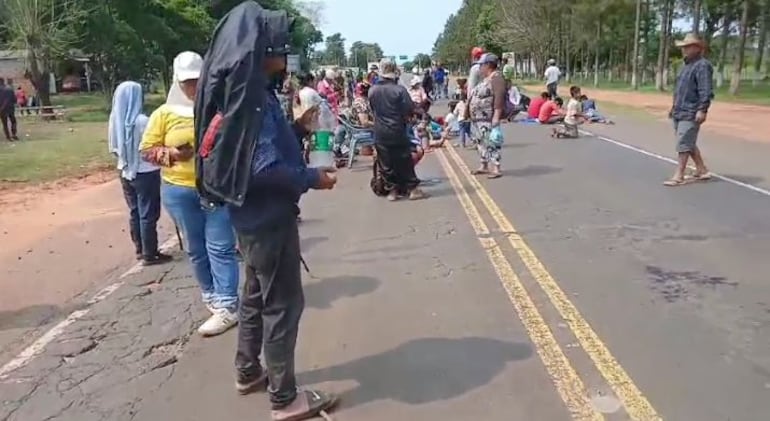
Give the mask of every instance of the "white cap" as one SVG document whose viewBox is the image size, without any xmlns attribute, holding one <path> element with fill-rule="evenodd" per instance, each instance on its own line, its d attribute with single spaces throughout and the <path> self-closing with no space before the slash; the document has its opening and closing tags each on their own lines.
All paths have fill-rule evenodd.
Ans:
<svg viewBox="0 0 770 421">
<path fill-rule="evenodd" d="M 199 78 L 202 69 L 203 61 L 202 57 L 197 53 L 190 51 L 186 51 L 177 55 L 173 64 L 174 77 L 176 81 L 181 82 L 188 80 L 197 79 Z"/>
<path fill-rule="evenodd" d="M 418 76 L 414 76 L 411 81 L 410 86 L 413 87 L 422 83 L 422 79 Z"/>
</svg>

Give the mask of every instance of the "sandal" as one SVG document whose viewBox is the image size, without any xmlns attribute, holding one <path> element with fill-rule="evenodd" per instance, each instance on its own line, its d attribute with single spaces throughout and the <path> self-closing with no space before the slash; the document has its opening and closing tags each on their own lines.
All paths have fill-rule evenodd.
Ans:
<svg viewBox="0 0 770 421">
<path fill-rule="evenodd" d="M 694 176 L 692 177 L 697 180 L 703 181 L 707 181 L 712 179 L 712 174 L 709 172 L 704 172 L 706 173 L 692 175 Z"/>
<path fill-rule="evenodd" d="M 667 180 L 662 185 L 672 187 L 676 186 L 680 186 L 686 183 L 685 179 L 679 179 L 674 178 Z"/>
<path fill-rule="evenodd" d="M 271 415 L 273 421 L 299 421 L 311 419 L 321 415 L 321 413 L 331 409 L 337 405 L 339 398 L 335 395 L 313 390 L 306 390 L 304 391 L 299 391 L 294 401 L 286 407 L 277 410 L 273 410 Z"/>
<path fill-rule="evenodd" d="M 491 173 L 487 175 L 488 180 L 489 179 L 496 179 L 501 177 L 503 175 L 500 173 Z"/>
<path fill-rule="evenodd" d="M 477 170 L 472 170 L 471 173 L 473 175 L 480 175 L 487 174 L 488 172 L 488 170 L 475 169 Z"/>
</svg>

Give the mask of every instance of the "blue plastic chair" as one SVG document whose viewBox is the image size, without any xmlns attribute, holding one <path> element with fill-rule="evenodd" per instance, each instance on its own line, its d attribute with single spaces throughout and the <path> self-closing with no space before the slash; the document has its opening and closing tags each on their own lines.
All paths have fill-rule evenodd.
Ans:
<svg viewBox="0 0 770 421">
<path fill-rule="evenodd" d="M 348 160 L 348 168 L 352 168 L 355 156 L 358 152 L 358 148 L 366 146 L 374 146 L 374 134 L 372 129 L 359 127 L 352 124 L 349 119 L 341 115 L 338 118 L 339 123 L 345 128 L 345 139 L 350 149 Z"/>
</svg>

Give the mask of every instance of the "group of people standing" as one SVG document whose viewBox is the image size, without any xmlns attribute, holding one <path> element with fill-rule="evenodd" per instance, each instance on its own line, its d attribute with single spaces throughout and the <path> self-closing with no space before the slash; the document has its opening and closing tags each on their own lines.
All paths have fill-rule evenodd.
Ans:
<svg viewBox="0 0 770 421">
<path fill-rule="evenodd" d="M 136 247 L 137 256 L 146 266 L 167 262 L 172 258 L 158 250 L 157 223 L 163 206 L 179 229 L 205 305 L 212 315 L 198 329 L 203 336 L 217 335 L 238 324 L 238 338 L 235 363 L 237 392 L 246 393 L 267 388 L 272 404 L 272 420 L 280 421 L 309 419 L 336 404 L 336 397 L 319 391 L 297 388 L 294 370 L 294 350 L 304 303 L 300 270 L 301 260 L 297 218 L 299 197 L 309 189 L 331 189 L 337 183 L 333 168 L 307 168 L 299 143 L 316 125 L 318 106 L 305 109 L 293 120 L 288 120 L 277 94 L 284 78 L 290 35 L 290 20 L 285 11 L 268 11 L 252 0 L 248 0 L 235 7 L 219 22 L 205 58 L 194 52 L 181 52 L 173 62 L 174 75 L 165 103 L 148 117 L 143 114 L 143 88 L 133 80 L 121 83 L 115 91 L 109 127 L 109 149 L 116 155 L 120 177 L 130 214 L 131 235 Z M 240 280 L 236 247 L 244 259 L 245 277 Z"/>
</svg>

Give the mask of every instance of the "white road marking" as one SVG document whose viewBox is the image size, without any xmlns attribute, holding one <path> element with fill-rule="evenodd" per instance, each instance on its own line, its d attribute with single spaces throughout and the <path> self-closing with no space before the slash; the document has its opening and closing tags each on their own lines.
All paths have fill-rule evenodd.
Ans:
<svg viewBox="0 0 770 421">
<path fill-rule="evenodd" d="M 603 141 L 637 152 L 656 159 L 676 165 L 678 163 L 675 159 L 658 154 L 617 140 L 586 131 L 580 130 L 581 133 L 592 136 Z M 711 173 L 713 177 L 724 181 L 770 197 L 770 191 L 738 180 L 733 178 L 712 172 Z"/>
<path fill-rule="evenodd" d="M 52 342 L 65 331 L 67 327 L 85 316 L 89 313 L 91 306 L 105 299 L 121 287 L 124 283 L 123 279 L 132 274 L 135 274 L 141 271 L 143 267 L 140 263 L 136 263 L 129 269 L 120 276 L 118 281 L 107 286 L 99 291 L 90 299 L 85 303 L 90 307 L 74 311 L 63 320 L 55 325 L 12 359 L 0 368 L 0 380 L 5 380 L 10 373 L 26 365 L 33 359 L 44 351 L 45 347 Z M 178 241 L 175 235 L 160 246 L 160 251 L 167 251 L 177 245 Z"/>
</svg>

